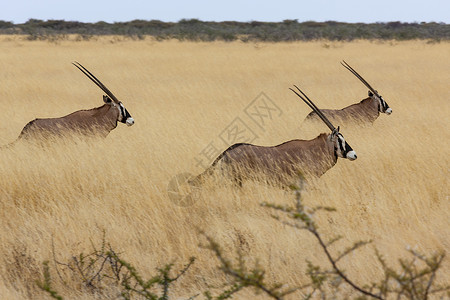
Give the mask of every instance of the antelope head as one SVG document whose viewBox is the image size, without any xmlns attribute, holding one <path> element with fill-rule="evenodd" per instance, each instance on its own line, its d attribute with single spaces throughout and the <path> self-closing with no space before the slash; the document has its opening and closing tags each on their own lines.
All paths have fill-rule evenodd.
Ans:
<svg viewBox="0 0 450 300">
<path fill-rule="evenodd" d="M 350 160 L 355 160 L 357 157 L 356 153 L 352 148 L 345 140 L 345 139 L 341 133 L 339 133 L 339 125 L 338 128 L 333 130 L 331 135 L 329 137 L 330 141 L 334 144 L 334 150 L 337 157 L 346 158 Z"/>
<path fill-rule="evenodd" d="M 94 75 L 78 62 L 73 62 L 73 66 L 74 65 L 81 71 L 91 80 L 102 90 L 108 95 L 103 95 L 103 100 L 105 103 L 110 105 L 118 110 L 118 117 L 117 121 L 125 124 L 131 127 L 134 123 L 134 120 L 124 106 L 106 86 L 101 83 L 99 79 L 94 76 Z"/>
<path fill-rule="evenodd" d="M 358 73 L 347 63 L 344 61 L 340 63 L 353 74 L 369 89 L 368 93 L 369 97 L 370 97 L 376 101 L 378 101 L 378 111 L 382 113 L 386 113 L 388 115 L 392 114 L 392 110 L 387 103 L 377 91 L 371 87 L 365 79 Z"/>
<path fill-rule="evenodd" d="M 329 128 L 331 130 L 331 134 L 327 138 L 333 143 L 334 147 L 334 152 L 337 157 L 346 158 L 350 160 L 358 159 L 356 153 L 352 148 L 345 140 L 344 136 L 339 132 L 339 125 L 336 129 L 331 123 L 314 103 L 309 99 L 307 95 L 300 90 L 296 85 L 294 85 L 301 94 L 301 95 L 296 91 L 291 88 L 289 89 L 292 91 L 306 103 L 322 120 Z"/>
</svg>

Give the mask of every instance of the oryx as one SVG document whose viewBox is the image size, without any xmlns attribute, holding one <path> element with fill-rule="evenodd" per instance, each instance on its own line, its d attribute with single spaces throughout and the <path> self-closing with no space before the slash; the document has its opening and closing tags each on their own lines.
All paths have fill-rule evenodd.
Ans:
<svg viewBox="0 0 450 300">
<path fill-rule="evenodd" d="M 105 104 L 99 107 L 87 110 L 80 110 L 59 118 L 54 118 L 36 119 L 30 122 L 24 127 L 19 136 L 19 139 L 24 138 L 30 138 L 38 136 L 44 138 L 54 135 L 69 135 L 73 134 L 90 135 L 97 135 L 105 137 L 117 126 L 117 122 L 121 122 L 130 126 L 134 124 L 134 120 L 121 102 L 113 94 L 110 90 L 97 79 L 94 75 L 78 62 L 73 62 L 73 64 L 98 86 L 102 90 L 107 94 L 102 96 Z"/>
<path fill-rule="evenodd" d="M 228 174 L 241 185 L 244 178 L 252 177 L 254 175 L 262 174 L 272 182 L 276 182 L 286 186 L 295 181 L 295 176 L 301 174 L 305 177 L 319 177 L 335 165 L 339 157 L 354 160 L 358 157 L 355 152 L 345 140 L 343 136 L 339 131 L 339 127 L 335 128 L 308 97 L 296 86 L 295 86 L 302 95 L 291 89 L 294 93 L 304 101 L 310 108 L 314 110 L 323 121 L 330 128 L 331 133 L 327 134 L 323 133 L 311 140 L 292 140 L 272 147 L 260 146 L 244 143 L 234 144 L 219 155 L 210 168 L 192 180 L 190 181 L 191 185 L 199 185 L 203 181 L 204 177 L 210 175 L 214 169 L 220 169 L 223 173 Z"/>
<path fill-rule="evenodd" d="M 341 109 L 321 109 L 323 114 L 333 121 L 343 124 L 351 122 L 356 122 L 362 124 L 372 124 L 378 117 L 380 113 L 385 113 L 389 116 L 393 111 L 379 93 L 369 85 L 365 79 L 359 74 L 347 63 L 344 61 L 340 63 L 353 74 L 369 89 L 368 94 L 369 97 L 362 100 L 360 102 Z M 304 122 L 307 123 L 314 120 L 318 122 L 317 113 L 314 111 L 308 114 Z"/>
</svg>

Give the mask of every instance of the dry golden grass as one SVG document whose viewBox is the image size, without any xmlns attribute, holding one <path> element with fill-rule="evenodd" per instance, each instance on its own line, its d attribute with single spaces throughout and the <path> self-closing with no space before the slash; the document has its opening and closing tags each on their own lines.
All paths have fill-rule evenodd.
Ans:
<svg viewBox="0 0 450 300">
<path fill-rule="evenodd" d="M 448 176 L 450 152 L 449 111 L 450 43 L 428 44 L 424 42 L 373 42 L 361 41 L 349 43 L 318 42 L 300 43 L 209 43 L 134 41 L 109 36 L 85 42 L 63 41 L 54 44 L 43 41 L 25 41 L 18 37 L 0 37 L 0 99 L 2 116 L 0 120 L 0 146 L 14 141 L 25 124 L 36 117 L 54 117 L 101 105 L 101 91 L 69 63 L 75 60 L 81 62 L 103 81 L 124 103 L 137 122 L 129 129 L 121 123 L 106 139 L 91 143 L 59 141 L 46 150 L 19 142 L 14 148 L 0 150 L 0 289 L 1 298 L 18 299 L 43 297 L 31 284 L 41 274 L 41 261 L 52 260 L 52 238 L 58 260 L 67 261 L 73 255 L 91 250 L 91 241 L 99 243 L 105 229 L 107 241 L 147 278 L 156 268 L 173 261 L 179 267 L 193 255 L 199 259 L 177 286 L 175 294 L 185 296 L 206 290 L 206 282 L 219 285 L 225 278 L 217 269 L 218 264 L 211 252 L 198 246 L 203 240 L 195 228 L 202 228 L 231 253 L 238 248 L 250 257 L 257 258 L 271 280 L 295 286 L 305 282 L 305 258 L 319 263 L 325 259 L 312 235 L 283 226 L 269 216 L 272 212 L 258 205 L 263 201 L 290 204 L 294 198 L 287 192 L 250 182 L 240 190 L 224 185 L 213 189 L 210 185 L 190 207 L 176 206 L 166 193 L 167 183 L 177 174 L 185 172 L 196 174 L 202 171 L 195 159 L 213 141 L 221 151 L 226 148 L 218 136 L 234 118 L 241 117 L 259 136 L 255 144 L 274 145 L 290 139 L 315 137 L 320 132 L 313 129 L 301 130 L 300 125 L 309 110 L 287 88 L 297 83 L 320 107 L 340 108 L 364 99 L 368 90 L 338 63 L 344 58 L 382 94 L 393 110 L 392 116 L 381 115 L 372 128 L 340 128 L 343 134 L 358 154 L 357 161 L 342 160 L 304 193 L 304 201 L 308 206 L 323 205 L 335 207 L 338 212 L 319 216 L 320 231 L 328 237 L 340 234 L 345 238 L 338 244 L 337 251 L 359 239 L 372 239 L 379 250 L 395 267 L 397 259 L 406 255 L 405 247 L 409 246 L 426 253 L 450 249 L 449 202 Z M 342 267 L 359 283 L 368 283 L 382 273 L 370 246 L 341 262 Z M 261 129 L 249 120 L 243 110 L 262 91 L 284 112 Z M 92 299 L 93 294 L 63 286 L 55 274 L 55 288 L 69 299 Z M 450 281 L 448 257 L 438 277 L 439 282 Z M 252 298 L 252 292 L 244 292 L 239 298 Z"/>
</svg>

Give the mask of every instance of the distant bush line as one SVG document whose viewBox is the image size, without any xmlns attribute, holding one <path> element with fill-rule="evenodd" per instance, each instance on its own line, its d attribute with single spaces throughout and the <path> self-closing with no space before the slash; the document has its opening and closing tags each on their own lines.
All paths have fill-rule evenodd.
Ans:
<svg viewBox="0 0 450 300">
<path fill-rule="evenodd" d="M 84 23 L 75 21 L 30 19 L 26 23 L 20 24 L 4 21 L 0 21 L 0 34 L 10 35 L 14 34 L 25 35 L 32 39 L 46 38 L 57 35 L 78 34 L 86 40 L 93 36 L 106 35 L 115 35 L 128 36 L 139 39 L 150 36 L 158 40 L 172 39 L 194 41 L 233 41 L 238 40 L 246 42 L 258 41 L 273 42 L 308 41 L 324 39 L 334 41 L 351 41 L 356 39 L 377 40 L 412 40 L 417 39 L 437 41 L 450 41 L 450 24 L 432 22 L 412 23 L 395 22 L 381 23 L 347 23 L 331 21 L 323 22 L 299 22 L 295 20 L 285 20 L 281 22 L 236 22 L 232 21 L 222 22 L 206 22 L 195 19 L 183 19 L 178 22 L 164 22 L 157 20 L 135 20 L 128 22 L 106 23 L 108 22 Z"/>
</svg>

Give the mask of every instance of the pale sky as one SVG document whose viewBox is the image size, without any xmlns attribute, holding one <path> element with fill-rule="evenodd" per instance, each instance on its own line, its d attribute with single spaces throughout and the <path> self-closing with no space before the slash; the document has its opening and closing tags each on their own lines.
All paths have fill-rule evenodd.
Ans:
<svg viewBox="0 0 450 300">
<path fill-rule="evenodd" d="M 277 22 L 287 19 L 296 19 L 300 22 L 307 21 L 337 21 L 354 23 L 359 22 L 365 23 L 399 21 L 404 22 L 442 22 L 450 24 L 450 0 L 318 0 L 279 0 L 275 1 L 261 0 L 229 0 L 225 1 L 203 0 L 193 0 L 189 1 L 175 0 L 157 1 L 147 0 L 124 0 L 120 1 L 104 0 L 0 0 L 0 21 L 11 21 L 17 24 L 25 22 L 29 19 L 78 21 L 83 22 L 95 22 L 99 21 L 114 22 L 130 21 L 136 19 L 169 21 L 176 22 L 182 19 L 190 19 L 195 18 L 204 21 L 270 21 Z"/>
</svg>

